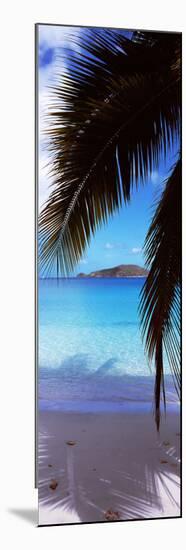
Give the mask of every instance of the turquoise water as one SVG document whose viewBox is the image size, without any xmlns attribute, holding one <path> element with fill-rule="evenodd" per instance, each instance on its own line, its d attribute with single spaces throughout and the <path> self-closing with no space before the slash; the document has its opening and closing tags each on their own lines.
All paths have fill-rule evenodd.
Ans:
<svg viewBox="0 0 186 550">
<path fill-rule="evenodd" d="M 39 404 L 42 409 L 89 410 L 109 410 L 115 408 L 123 408 L 148 404 L 152 408 L 153 396 L 154 374 L 153 366 L 148 364 L 141 338 L 138 313 L 139 295 L 144 282 L 144 278 L 127 278 L 123 279 L 62 279 L 58 281 L 54 279 L 39 280 Z M 176 397 L 168 366 L 165 360 L 167 396 L 168 402 L 176 403 Z"/>
</svg>

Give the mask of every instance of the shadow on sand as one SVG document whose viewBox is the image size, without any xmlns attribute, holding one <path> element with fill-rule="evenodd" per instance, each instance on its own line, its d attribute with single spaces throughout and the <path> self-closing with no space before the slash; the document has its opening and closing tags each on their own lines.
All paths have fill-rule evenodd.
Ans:
<svg viewBox="0 0 186 550">
<path fill-rule="evenodd" d="M 69 447 L 60 441 L 60 467 L 56 464 L 55 469 L 50 468 L 50 462 L 54 464 L 49 450 L 55 446 L 55 434 L 50 435 L 46 431 L 40 433 L 39 450 L 39 505 L 43 508 L 47 508 L 49 513 L 48 517 L 55 512 L 61 517 L 61 523 L 67 523 L 63 518 L 75 512 L 80 522 L 94 522 L 105 521 L 105 512 L 110 508 L 117 511 L 121 520 L 140 519 L 166 516 L 164 512 L 164 502 L 162 503 L 162 491 L 167 505 L 173 511 L 172 516 L 179 516 L 180 511 L 179 494 L 179 441 L 177 448 L 157 440 L 149 442 L 149 450 L 145 460 L 143 454 L 137 452 L 134 441 L 130 450 L 130 456 L 125 457 L 125 469 L 121 467 L 123 460 L 114 457 L 113 464 L 104 457 L 97 463 L 105 466 L 93 468 L 87 464 L 86 459 L 91 438 L 87 440 L 87 454 L 85 446 L 82 452 L 79 446 Z M 50 482 L 53 477 L 58 481 L 56 490 L 50 490 Z M 59 442 L 57 441 L 58 451 L 59 455 Z M 51 438 L 54 440 L 51 446 Z"/>
</svg>

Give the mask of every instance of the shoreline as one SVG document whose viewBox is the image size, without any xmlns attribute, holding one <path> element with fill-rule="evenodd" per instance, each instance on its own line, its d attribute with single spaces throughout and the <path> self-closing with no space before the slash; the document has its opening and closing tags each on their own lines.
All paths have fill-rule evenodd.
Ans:
<svg viewBox="0 0 186 550">
<path fill-rule="evenodd" d="M 58 412 L 72 414 L 108 414 L 123 414 L 127 413 L 128 415 L 135 414 L 148 414 L 152 416 L 153 414 L 154 405 L 152 401 L 140 401 L 133 398 L 129 398 L 120 402 L 116 401 L 98 400 L 100 401 L 86 400 L 82 401 L 78 400 L 57 400 L 53 401 L 45 399 L 39 399 L 39 412 Z M 179 414 L 180 404 L 178 401 L 166 401 L 166 413 L 171 414 Z M 164 405 L 162 402 L 161 406 L 162 418 L 165 414 Z"/>
<path fill-rule="evenodd" d="M 46 411 L 39 412 L 39 520 L 39 525 L 90 522 L 168 517 L 180 517 L 180 481 L 179 472 L 180 460 L 179 456 L 180 446 L 180 421 L 178 411 L 168 412 L 165 419 L 163 414 L 159 436 L 157 433 L 153 416 L 148 412 L 126 412 L 82 412 Z"/>
</svg>

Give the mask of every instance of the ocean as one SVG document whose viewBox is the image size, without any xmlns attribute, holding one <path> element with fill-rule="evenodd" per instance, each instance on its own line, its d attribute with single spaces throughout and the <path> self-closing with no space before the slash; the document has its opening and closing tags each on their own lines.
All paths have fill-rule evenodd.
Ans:
<svg viewBox="0 0 186 550">
<path fill-rule="evenodd" d="M 140 292 L 144 283 L 145 278 L 101 279 L 92 278 L 88 279 L 68 278 L 70 279 L 39 279 L 39 320 L 38 324 L 39 336 L 39 358 L 38 377 L 39 409 L 44 410 L 59 410 L 85 412 L 132 410 L 137 407 L 140 412 L 147 408 L 153 411 L 154 365 L 149 365 L 142 341 L 140 328 L 138 308 Z M 171 408 L 178 407 L 177 398 L 168 364 L 165 356 L 165 379 L 167 402 Z"/>
</svg>

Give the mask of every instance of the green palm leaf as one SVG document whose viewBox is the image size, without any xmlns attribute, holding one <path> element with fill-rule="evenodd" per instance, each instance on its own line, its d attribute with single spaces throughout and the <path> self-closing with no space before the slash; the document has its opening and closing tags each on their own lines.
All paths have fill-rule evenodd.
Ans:
<svg viewBox="0 0 186 550">
<path fill-rule="evenodd" d="M 161 200 L 157 208 L 146 238 L 145 244 L 146 264 L 150 271 L 143 288 L 141 297 L 140 310 L 142 322 L 143 334 L 145 338 L 146 349 L 150 359 L 155 358 L 156 375 L 155 388 L 155 414 L 157 427 L 159 430 L 160 418 L 160 398 L 162 389 L 165 401 L 163 362 L 163 349 L 165 350 L 174 378 L 176 389 L 179 396 L 180 392 L 180 335 L 181 301 L 180 297 L 181 289 L 181 242 L 180 238 L 181 232 L 181 161 L 179 160 L 166 184 Z"/>
<path fill-rule="evenodd" d="M 49 150 L 52 155 L 52 173 L 55 186 L 40 216 L 40 252 L 41 268 L 50 271 L 54 263 L 63 274 L 72 270 L 82 256 L 96 229 L 118 210 L 122 202 L 130 200 L 132 187 L 140 182 L 144 182 L 147 176 L 158 163 L 162 152 L 166 153 L 174 138 L 179 132 L 180 101 L 179 46 L 179 35 L 167 35 L 163 38 L 157 33 L 149 33 L 148 40 L 136 32 L 133 41 L 127 40 L 122 34 L 94 29 L 83 34 L 80 43 L 81 49 L 79 53 L 69 59 L 70 65 L 59 79 L 59 85 L 53 90 L 48 132 Z"/>
</svg>

